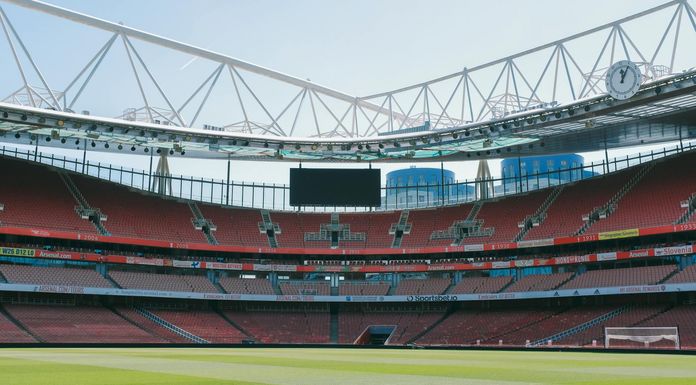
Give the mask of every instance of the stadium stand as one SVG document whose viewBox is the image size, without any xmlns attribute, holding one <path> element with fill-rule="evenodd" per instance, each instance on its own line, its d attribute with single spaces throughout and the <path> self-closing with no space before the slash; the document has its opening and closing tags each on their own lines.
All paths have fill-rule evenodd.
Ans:
<svg viewBox="0 0 696 385">
<path fill-rule="evenodd" d="M 424 332 L 436 322 L 443 317 L 444 313 L 440 312 L 420 312 L 404 310 L 405 311 L 369 311 L 363 310 L 357 307 L 347 307 L 339 313 L 339 343 L 353 343 L 370 326 L 396 326 L 386 344 L 403 344 L 409 342 L 419 334 Z"/>
<path fill-rule="evenodd" d="M 672 265 L 665 265 L 661 266 L 654 266 L 630 268 L 599 270 L 593 270 L 577 276 L 572 280 L 561 286 L 560 289 L 572 289 L 583 288 L 604 287 L 654 284 L 659 283 L 665 279 L 676 270 L 676 266 Z"/>
<path fill-rule="evenodd" d="M 220 244 L 263 247 L 269 247 L 267 236 L 259 231 L 258 223 L 262 222 L 262 218 L 258 210 L 244 209 L 232 209 L 202 204 L 198 206 L 204 217 L 212 222 L 218 228 L 213 233 Z"/>
<path fill-rule="evenodd" d="M 286 295 L 330 295 L 330 288 L 328 282 L 315 282 L 293 281 L 286 282 L 280 282 L 279 285 L 281 292 Z"/>
<path fill-rule="evenodd" d="M 275 294 L 274 288 L 269 280 L 265 279 L 250 279 L 226 277 L 221 277 L 218 282 L 223 289 L 228 293 L 241 294 L 250 294 L 271 295 Z"/>
<path fill-rule="evenodd" d="M 207 293 L 216 293 L 220 291 L 204 276 L 192 275 L 156 274 L 141 272 L 112 270 L 108 274 L 121 288 L 163 291 L 198 292 Z"/>
<path fill-rule="evenodd" d="M 443 294 L 451 284 L 451 280 L 447 278 L 432 278 L 428 279 L 405 279 L 400 282 L 395 291 L 395 295 L 408 295 Z"/>
<path fill-rule="evenodd" d="M 665 283 L 679 283 L 696 282 L 696 265 L 692 265 L 687 267 L 683 270 L 674 275 L 665 281 Z"/>
<path fill-rule="evenodd" d="M 91 343 L 95 342 L 108 343 L 160 343 L 167 341 L 150 334 L 121 317 L 107 308 L 94 306 L 23 305 L 18 305 L 8 304 L 3 306 L 8 313 L 42 342 L 65 343 Z"/>
<path fill-rule="evenodd" d="M 513 276 L 501 276 L 499 277 L 465 277 L 450 290 L 449 293 L 454 294 L 492 293 L 496 293 L 500 291 L 512 282 Z"/>
<path fill-rule="evenodd" d="M 37 342 L 32 336 L 9 319 L 7 317 L 1 310 L 0 312 L 0 343 L 32 343 Z"/>
<path fill-rule="evenodd" d="M 150 310 L 150 312 L 170 323 L 176 326 L 211 343 L 240 343 L 245 339 L 245 335 L 238 329 L 233 326 L 220 315 L 212 311 L 190 310 Z"/>
<path fill-rule="evenodd" d="M 387 295 L 391 285 L 387 282 L 352 281 L 342 281 L 339 286 L 339 295 L 343 296 L 348 295 L 355 296 L 353 295 L 358 295 L 375 296 L 373 295 L 382 296 Z"/>
<path fill-rule="evenodd" d="M 495 229 L 491 237 L 474 237 L 465 239 L 463 244 L 480 243 L 512 242 L 519 232 L 518 223 L 534 213 L 542 204 L 553 190 L 551 189 L 547 189 L 516 196 L 515 199 L 502 199 L 494 201 L 485 201 L 476 218 L 483 220 L 483 227 Z"/>
<path fill-rule="evenodd" d="M 503 345 L 513 345 L 522 346 L 526 345 L 527 341 L 532 342 L 546 338 L 576 326 L 592 320 L 619 307 L 617 306 L 580 306 L 567 309 L 535 322 L 500 335 L 497 339 L 503 341 Z M 487 340 L 487 344 L 494 344 L 499 341 Z"/>
<path fill-rule="evenodd" d="M 188 206 L 170 199 L 164 199 L 131 191 L 125 187 L 114 184 L 106 183 L 86 177 L 76 176 L 72 178 L 83 195 L 92 206 L 101 210 L 108 218 L 103 224 L 113 236 L 166 240 L 175 240 L 179 242 L 207 243 L 203 232 L 194 229 L 192 221 L 193 215 Z"/>
<path fill-rule="evenodd" d="M 131 307 L 119 306 L 114 309 L 120 316 L 156 337 L 171 343 L 190 343 L 191 341 L 184 337 L 170 330 L 163 327 L 159 324 L 147 318 Z"/>
<path fill-rule="evenodd" d="M 496 309 L 479 311 L 463 309 L 453 313 L 416 341 L 421 344 L 442 345 L 498 345 L 501 336 L 532 324 L 540 322 L 554 314 L 553 310 L 543 309 Z M 509 345 L 509 340 L 504 342 Z"/>
<path fill-rule="evenodd" d="M 594 233 L 631 228 L 660 226 L 674 224 L 684 212 L 679 203 L 696 192 L 696 171 L 692 165 L 696 162 L 696 154 L 691 153 L 656 163 L 653 169 L 625 196 L 618 203 L 615 211 L 605 219 L 599 220 L 588 229 L 586 233 Z M 695 220 L 692 216 L 691 221 Z"/>
<path fill-rule="evenodd" d="M 696 348 L 696 305 L 687 305 L 677 306 L 670 309 L 640 323 L 636 326 L 654 327 L 673 326 L 677 326 L 679 330 L 681 348 L 692 349 Z M 673 345 L 666 344 L 667 347 L 673 347 Z"/>
<path fill-rule="evenodd" d="M 296 311 L 290 310 L 281 312 L 277 311 L 236 311 L 231 310 L 223 312 L 226 316 L 252 335 L 258 342 L 265 343 L 329 343 L 329 313 L 325 311 Z"/>
<path fill-rule="evenodd" d="M 77 203 L 57 173 L 41 166 L 37 166 L 24 162 L 1 158 L 0 167 L 3 171 L 3 178 L 12 183 L 0 183 L 0 202 L 4 204 L 4 209 L 0 211 L 0 225 L 45 229 L 72 231 L 97 234 L 97 229 L 87 220 L 81 219 L 75 210 Z"/>
<path fill-rule="evenodd" d="M 529 240 L 542 239 L 575 235 L 584 224 L 583 215 L 591 213 L 594 209 L 607 203 L 610 199 L 635 173 L 635 169 L 630 169 L 608 176 L 601 176 L 579 182 L 572 185 L 566 186 L 546 212 L 546 217 L 540 225 L 529 230 L 524 239 Z"/>
<path fill-rule="evenodd" d="M 639 306 L 633 306 L 626 309 L 617 316 L 583 331 L 566 337 L 554 343 L 558 345 L 581 346 L 587 346 L 592 347 L 593 341 L 596 341 L 598 348 L 604 345 L 604 327 L 628 327 L 636 325 L 657 315 L 665 311 L 668 306 L 662 305 L 641 305 Z M 622 345 L 621 344 L 614 345 L 618 347 Z"/>
<path fill-rule="evenodd" d="M 72 286 L 87 287 L 100 287 L 104 288 L 113 287 L 111 283 L 94 270 L 85 268 L 44 267 L 35 266 L 13 265 L 3 265 L 0 265 L 0 273 L 5 277 L 8 282 L 14 283 Z"/>
<path fill-rule="evenodd" d="M 542 274 L 528 275 L 514 282 L 504 290 L 507 292 L 516 292 L 539 291 L 551 290 L 557 288 L 570 279 L 573 275 L 573 273 L 558 273 L 556 274 Z"/>
</svg>

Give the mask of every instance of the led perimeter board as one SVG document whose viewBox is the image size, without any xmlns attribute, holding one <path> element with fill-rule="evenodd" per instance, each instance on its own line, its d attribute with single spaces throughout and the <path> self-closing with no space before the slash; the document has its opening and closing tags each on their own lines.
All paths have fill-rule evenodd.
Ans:
<svg viewBox="0 0 696 385">
<path fill-rule="evenodd" d="M 290 206 L 336 206 L 359 207 L 377 207 L 381 206 L 380 189 L 380 169 L 327 169 L 294 168 L 290 170 Z"/>
</svg>

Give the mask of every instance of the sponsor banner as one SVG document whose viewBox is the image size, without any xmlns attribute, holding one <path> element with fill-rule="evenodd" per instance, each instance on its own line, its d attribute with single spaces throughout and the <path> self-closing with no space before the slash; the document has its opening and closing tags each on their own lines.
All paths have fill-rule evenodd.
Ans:
<svg viewBox="0 0 696 385">
<path fill-rule="evenodd" d="M 203 262 L 203 268 L 209 269 L 230 270 L 243 270 L 243 264 L 239 263 L 232 263 L 212 262 Z"/>
<path fill-rule="evenodd" d="M 202 262 L 196 261 L 191 261 L 173 260 L 171 265 L 172 267 L 183 268 L 188 268 L 195 269 L 202 268 L 201 263 Z"/>
<path fill-rule="evenodd" d="M 5 256 L 28 257 L 34 257 L 36 252 L 37 251 L 33 249 L 17 248 L 13 248 L 3 247 L 1 248 L 0 249 L 0 253 Z"/>
<path fill-rule="evenodd" d="M 617 253 L 615 252 L 607 252 L 603 253 L 598 253 L 596 256 L 596 260 L 599 261 L 607 261 L 616 260 L 617 258 Z"/>
<path fill-rule="evenodd" d="M 441 302 L 461 302 L 511 300 L 587 296 L 641 294 L 679 292 L 696 292 L 696 283 L 651 285 L 576 289 L 529 292 L 464 294 L 448 295 L 372 296 L 324 296 L 302 295 L 260 295 L 182 292 L 175 292 L 129 289 L 77 287 L 72 286 L 16 284 L 0 283 L 0 291 L 9 292 L 31 292 L 90 295 L 138 297 L 212 300 L 225 301 L 289 302 Z"/>
<path fill-rule="evenodd" d="M 156 266 L 164 266 L 164 263 L 162 259 L 156 258 L 133 257 L 126 257 L 126 263 L 129 264 L 143 265 Z"/>
<path fill-rule="evenodd" d="M 410 295 L 406 297 L 406 301 L 409 302 L 452 302 L 458 300 L 458 295 Z"/>
<path fill-rule="evenodd" d="M 496 261 L 492 262 L 492 268 L 497 269 L 499 269 L 510 268 L 512 265 L 510 261 Z"/>
<path fill-rule="evenodd" d="M 626 238 L 639 236 L 639 229 L 628 229 L 620 230 L 616 231 L 604 232 L 598 234 L 598 240 L 606 240 Z"/>
<path fill-rule="evenodd" d="M 467 252 L 484 251 L 484 245 L 482 244 L 470 244 L 468 245 L 464 245 L 464 251 Z"/>
<path fill-rule="evenodd" d="M 693 253 L 693 245 L 684 245 L 682 246 L 677 246 L 658 248 L 654 249 L 655 256 L 662 256 L 675 255 L 688 254 Z"/>
<path fill-rule="evenodd" d="M 518 261 L 514 261 L 514 266 L 517 267 L 530 267 L 535 266 L 535 261 L 533 260 L 516 260 Z"/>
<path fill-rule="evenodd" d="M 553 264 L 555 265 L 574 264 L 590 262 L 591 260 L 591 255 L 585 255 L 581 256 L 571 256 L 557 257 L 553 258 Z"/>
<path fill-rule="evenodd" d="M 628 252 L 628 258 L 642 258 L 651 256 L 650 249 L 642 249 L 640 250 L 633 250 Z"/>
<path fill-rule="evenodd" d="M 550 246 L 554 245 L 554 239 L 552 238 L 550 239 L 531 240 L 525 241 L 518 241 L 517 243 L 517 247 L 520 248 L 541 247 L 546 246 Z"/>
</svg>

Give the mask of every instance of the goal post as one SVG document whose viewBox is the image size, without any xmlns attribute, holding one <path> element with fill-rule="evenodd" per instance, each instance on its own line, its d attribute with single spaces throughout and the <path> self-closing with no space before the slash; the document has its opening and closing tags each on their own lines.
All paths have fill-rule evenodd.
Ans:
<svg viewBox="0 0 696 385">
<path fill-rule="evenodd" d="M 659 348 L 671 346 L 673 343 L 674 349 L 680 349 L 679 332 L 677 327 L 605 327 L 605 348 L 620 347 L 631 347 L 629 341 L 641 344 L 641 348 Z"/>
</svg>

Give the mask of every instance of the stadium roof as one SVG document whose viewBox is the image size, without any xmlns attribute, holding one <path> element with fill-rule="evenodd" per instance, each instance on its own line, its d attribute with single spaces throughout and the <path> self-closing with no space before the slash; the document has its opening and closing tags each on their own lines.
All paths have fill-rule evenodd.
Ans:
<svg viewBox="0 0 696 385">
<path fill-rule="evenodd" d="M 0 141 L 53 147 L 82 148 L 98 151 L 149 151 L 187 157 L 305 161 L 409 161 L 456 160 L 570 152 L 579 152 L 688 139 L 696 137 L 696 73 L 693 69 L 677 73 L 673 69 L 679 41 L 679 25 L 683 18 L 687 31 L 696 32 L 693 7 L 685 0 L 672 1 L 637 14 L 514 55 L 415 85 L 364 97 L 357 97 L 230 57 L 45 3 L 26 0 L 4 0 L 8 2 L 115 34 L 63 91 L 55 91 L 49 85 L 4 11 L 0 7 L 0 18 L 25 86 L 0 102 Z M 147 77 L 138 77 L 133 58 L 138 60 L 170 108 L 162 111 L 148 104 L 144 88 L 139 88 L 147 105 L 140 112 L 149 116 L 145 121 L 126 116 L 115 118 L 74 113 L 71 109 L 117 37 L 122 39 L 139 85 Z M 179 109 L 175 108 L 130 40 L 137 39 L 212 61 L 220 64 Z M 243 84 L 271 121 L 264 124 L 253 123 L 247 115 L 239 89 L 234 86 L 246 119 L 237 126 L 225 128 L 196 127 L 194 123 L 224 68 L 228 69 L 232 80 Z M 605 69 L 598 65 L 607 55 L 613 39 L 610 61 L 615 61 L 614 48 L 631 60 L 631 51 L 643 73 L 643 83 L 638 94 L 627 100 L 614 100 L 602 88 Z M 241 70 L 301 89 L 275 118 L 245 81 Z M 659 45 L 653 51 L 641 50 L 624 29 L 625 24 L 638 21 L 663 11 L 671 15 Z M 581 69 L 567 46 L 570 42 L 603 34 L 596 44 L 603 47 L 591 68 Z M 518 58 L 542 53 L 549 59 L 537 81 L 519 68 Z M 293 135 L 305 99 L 309 100 L 317 135 Z M 500 69 L 496 83 L 482 92 L 470 74 L 488 68 Z M 657 65 L 666 37 L 676 27 L 676 33 L 668 67 Z M 186 120 L 182 111 L 206 87 L 208 92 L 191 121 Z M 554 102 L 558 92 L 559 71 L 567 74 L 569 103 Z M 281 117 L 291 108 L 298 108 L 290 127 L 281 125 Z M 34 70 L 44 88 L 29 85 L 24 75 Z M 333 109 L 324 101 L 331 98 L 348 104 L 348 110 Z M 442 83 L 455 80 L 456 86 L 444 93 L 435 92 Z M 476 115 L 471 98 L 472 92 L 480 95 L 480 112 Z M 687 45 L 685 57 L 690 66 L 696 62 L 693 51 Z M 542 97 L 542 85 L 552 80 L 551 96 Z M 403 109 L 399 103 L 400 97 L 407 92 L 414 94 Z M 23 52 L 32 65 L 25 69 L 17 56 Z M 81 82 L 81 87 L 70 102 L 67 91 Z M 455 114 L 452 99 L 461 98 L 460 110 Z M 323 104 L 325 121 L 315 110 L 315 105 Z M 424 111 L 415 113 L 414 105 L 424 104 Z M 580 83 L 570 75 L 574 71 L 581 75 Z M 554 59 L 556 63 L 554 79 L 550 77 Z M 504 82 L 504 93 L 497 94 Z"/>
</svg>

